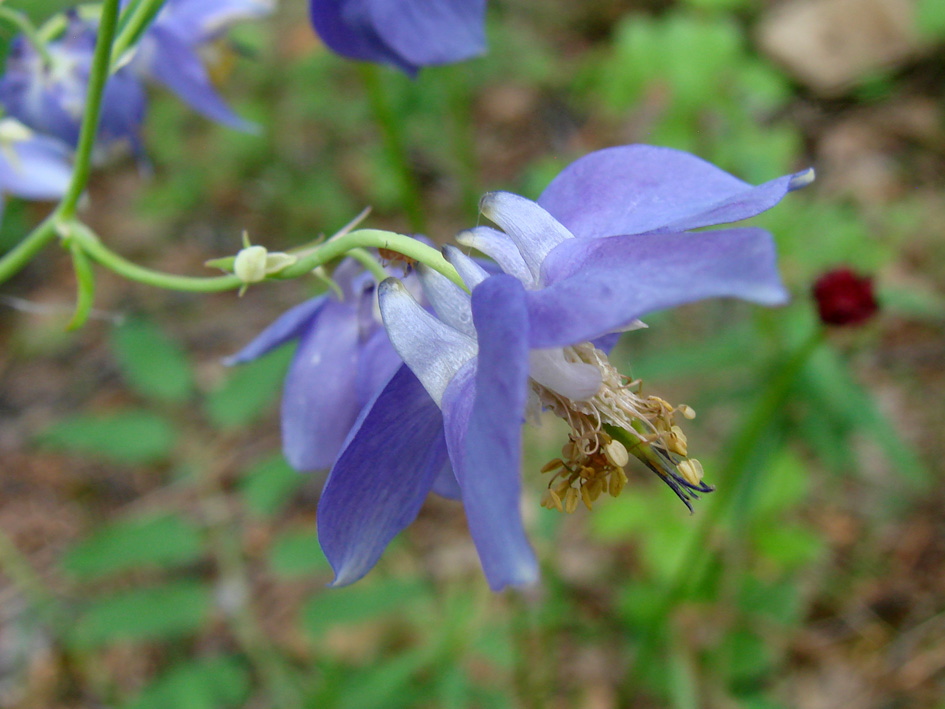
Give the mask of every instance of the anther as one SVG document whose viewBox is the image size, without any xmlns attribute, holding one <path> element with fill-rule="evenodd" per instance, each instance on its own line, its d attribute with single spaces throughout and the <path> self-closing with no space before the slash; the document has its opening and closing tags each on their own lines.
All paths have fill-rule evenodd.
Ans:
<svg viewBox="0 0 945 709">
<path fill-rule="evenodd" d="M 564 511 L 569 514 L 573 513 L 576 510 L 578 502 L 578 491 L 572 487 L 568 489 L 563 502 L 564 506 Z"/>
<path fill-rule="evenodd" d="M 622 468 L 628 464 L 629 460 L 629 453 L 623 444 L 616 440 L 612 440 L 603 447 L 604 455 L 609 463 L 618 468 Z"/>
<path fill-rule="evenodd" d="M 681 476 L 691 485 L 697 486 L 701 483 L 704 473 L 701 463 L 696 459 L 686 459 L 677 464 L 677 469 Z"/>
</svg>

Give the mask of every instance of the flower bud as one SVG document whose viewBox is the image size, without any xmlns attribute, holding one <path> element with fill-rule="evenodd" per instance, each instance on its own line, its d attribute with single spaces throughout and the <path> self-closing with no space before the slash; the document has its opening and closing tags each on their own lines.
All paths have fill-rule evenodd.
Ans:
<svg viewBox="0 0 945 709">
<path fill-rule="evenodd" d="M 240 281 L 247 284 L 260 282 L 265 279 L 268 253 L 266 248 L 259 245 L 245 247 L 239 251 L 234 260 L 233 271 Z"/>
<path fill-rule="evenodd" d="M 867 276 L 860 276 L 846 268 L 839 268 L 828 272 L 819 278 L 813 286 L 813 295 L 816 301 L 820 318 L 825 324 L 842 326 L 861 324 L 873 316 L 878 310 L 878 304 L 874 297 L 872 279 Z"/>
</svg>

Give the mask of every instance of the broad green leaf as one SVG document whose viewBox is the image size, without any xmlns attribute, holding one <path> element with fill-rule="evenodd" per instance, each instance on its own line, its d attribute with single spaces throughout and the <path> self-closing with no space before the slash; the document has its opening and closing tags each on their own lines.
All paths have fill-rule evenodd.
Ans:
<svg viewBox="0 0 945 709">
<path fill-rule="evenodd" d="M 198 632 L 209 617 L 212 606 L 212 595 L 209 587 L 194 581 L 177 581 L 154 587 L 138 588 L 109 595 L 92 602 L 80 616 L 71 631 L 71 645 L 77 649 L 87 650 L 121 641 L 147 641 L 172 639 Z"/>
<path fill-rule="evenodd" d="M 48 428 L 37 437 L 38 442 L 45 447 L 71 453 L 97 456 L 117 463 L 142 464 L 157 462 L 168 458 L 175 443 L 177 434 L 173 427 L 166 419 L 145 410 L 125 409 L 105 414 L 82 414 L 59 421 Z"/>
<path fill-rule="evenodd" d="M 141 395 L 155 400 L 176 403 L 187 401 L 194 389 L 194 378 L 186 355 L 179 345 L 154 324 L 145 320 L 133 319 L 114 329 L 111 339 L 112 349 L 128 385 Z"/>
<path fill-rule="evenodd" d="M 364 582 L 351 586 L 328 591 L 314 597 L 305 605 L 302 614 L 304 627 L 315 638 L 332 626 L 356 623 L 396 613 L 402 613 L 404 609 L 420 600 L 427 600 L 427 589 L 420 581 L 393 579 L 380 580 L 368 585 Z"/>
<path fill-rule="evenodd" d="M 294 347 L 286 346 L 254 362 L 234 367 L 229 370 L 229 376 L 222 386 L 208 396 L 205 403 L 207 415 L 214 424 L 222 428 L 237 427 L 247 425 L 267 412 L 278 396 L 289 363 L 294 352 Z"/>
<path fill-rule="evenodd" d="M 153 517 L 120 520 L 98 529 L 85 539 L 80 541 L 67 552 L 61 562 L 63 569 L 82 580 L 89 580 L 117 572 L 144 566 L 168 567 L 189 563 L 199 558 L 203 549 L 202 537 L 197 527 L 178 515 L 162 515 Z"/>
<path fill-rule="evenodd" d="M 317 531 L 313 529 L 298 529 L 284 532 L 274 540 L 270 552 L 270 566 L 275 573 L 285 577 L 293 577 L 304 576 L 328 570 L 330 567 L 319 545 Z"/>
<path fill-rule="evenodd" d="M 193 660 L 179 664 L 159 676 L 146 686 L 137 698 L 124 705 L 124 709 L 219 709 L 243 706 L 251 687 L 251 677 L 243 663 L 231 656 L 219 656 Z"/>
<path fill-rule="evenodd" d="M 239 484 L 240 490 L 246 505 L 251 511 L 260 516 L 274 515 L 282 508 L 295 491 L 311 478 L 291 468 L 280 453 L 253 465 L 243 476 Z"/>
</svg>

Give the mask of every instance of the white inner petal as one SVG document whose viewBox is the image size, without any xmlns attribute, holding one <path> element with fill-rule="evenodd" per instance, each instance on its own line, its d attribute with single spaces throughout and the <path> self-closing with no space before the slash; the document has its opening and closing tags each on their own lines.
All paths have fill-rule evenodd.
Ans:
<svg viewBox="0 0 945 709">
<path fill-rule="evenodd" d="M 475 339 L 476 333 L 473 321 L 470 296 L 458 286 L 438 272 L 419 263 L 417 270 L 423 291 L 440 320 L 457 330 Z"/>
<path fill-rule="evenodd" d="M 480 210 L 482 214 L 500 226 L 514 242 L 531 272 L 533 280 L 540 282 L 541 265 L 548 253 L 555 247 L 567 240 L 575 237 L 549 213 L 536 203 L 523 197 L 507 192 L 493 192 L 485 194 L 480 202 Z"/>
<path fill-rule="evenodd" d="M 508 235 L 495 229 L 481 226 L 459 233 L 455 238 L 461 245 L 477 249 L 495 261 L 504 272 L 522 281 L 526 288 L 532 290 L 536 289 L 538 285 L 514 242 Z"/>
<path fill-rule="evenodd" d="M 419 380 L 438 406 L 449 383 L 463 365 L 478 354 L 478 345 L 476 340 L 441 322 L 418 304 L 403 285 L 395 279 L 386 279 L 379 288 L 378 297 L 382 317 L 393 347 Z"/>
<path fill-rule="evenodd" d="M 489 274 L 477 263 L 471 258 L 455 247 L 448 245 L 444 247 L 444 256 L 450 264 L 454 266 L 471 292 L 477 285 L 487 278 Z"/>
<path fill-rule="evenodd" d="M 570 362 L 565 358 L 563 348 L 533 350 L 529 353 L 530 377 L 543 386 L 571 400 L 580 401 L 593 397 L 599 391 L 602 381 L 601 373 L 598 368 L 583 362 Z"/>
</svg>

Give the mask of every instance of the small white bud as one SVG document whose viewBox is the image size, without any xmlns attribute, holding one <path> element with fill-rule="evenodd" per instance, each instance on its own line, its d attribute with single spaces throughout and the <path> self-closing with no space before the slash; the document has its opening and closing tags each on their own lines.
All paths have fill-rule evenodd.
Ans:
<svg viewBox="0 0 945 709">
<path fill-rule="evenodd" d="M 240 281 L 246 284 L 259 282 L 265 279 L 267 271 L 267 260 L 268 253 L 265 247 L 257 245 L 245 247 L 239 251 L 234 260 L 233 271 Z"/>
</svg>

